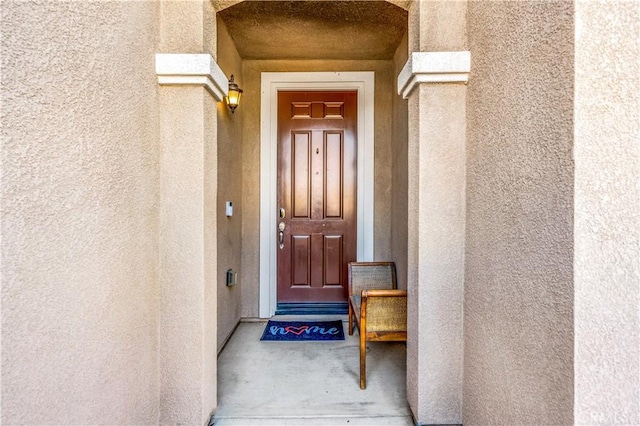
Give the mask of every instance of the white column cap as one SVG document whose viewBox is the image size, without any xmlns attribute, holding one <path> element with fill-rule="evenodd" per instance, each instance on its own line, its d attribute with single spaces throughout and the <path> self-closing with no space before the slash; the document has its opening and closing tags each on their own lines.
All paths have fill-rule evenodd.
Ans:
<svg viewBox="0 0 640 426">
<path fill-rule="evenodd" d="M 204 86 L 216 101 L 222 101 L 228 92 L 228 79 L 210 54 L 170 54 L 156 53 L 156 73 L 158 77 L 158 83 L 161 85 L 197 85 Z"/>
<path fill-rule="evenodd" d="M 397 80 L 398 88 L 398 94 L 402 95 L 404 99 L 408 98 L 415 87 L 422 83 L 468 83 L 471 62 L 469 51 L 454 51 L 452 52 L 415 52 L 411 53 Z"/>
</svg>

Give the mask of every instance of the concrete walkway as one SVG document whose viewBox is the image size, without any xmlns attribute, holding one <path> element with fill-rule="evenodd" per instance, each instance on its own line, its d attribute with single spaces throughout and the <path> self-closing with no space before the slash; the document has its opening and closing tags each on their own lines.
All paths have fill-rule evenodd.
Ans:
<svg viewBox="0 0 640 426">
<path fill-rule="evenodd" d="M 266 323 L 262 322 L 245 322 L 240 325 L 220 355 L 218 361 L 218 408 L 214 418 L 214 426 L 231 426 L 276 425 L 280 426 L 333 425 L 366 425 L 411 426 L 413 423 L 406 399 L 406 347 L 400 343 L 372 343 L 368 344 L 367 367 L 367 390 L 359 389 L 359 362 L 358 335 L 348 336 L 346 321 L 344 325 L 346 340 L 333 342 L 261 342 L 260 338 Z"/>
</svg>

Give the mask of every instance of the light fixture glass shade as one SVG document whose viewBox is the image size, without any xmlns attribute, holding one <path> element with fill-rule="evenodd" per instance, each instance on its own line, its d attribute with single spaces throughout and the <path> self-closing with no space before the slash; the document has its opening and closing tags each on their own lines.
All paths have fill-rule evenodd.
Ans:
<svg viewBox="0 0 640 426">
<path fill-rule="evenodd" d="M 239 103 L 240 99 L 243 92 L 234 81 L 234 75 L 231 75 L 229 82 L 228 94 L 225 98 L 225 101 L 230 109 L 233 114 Z"/>
</svg>

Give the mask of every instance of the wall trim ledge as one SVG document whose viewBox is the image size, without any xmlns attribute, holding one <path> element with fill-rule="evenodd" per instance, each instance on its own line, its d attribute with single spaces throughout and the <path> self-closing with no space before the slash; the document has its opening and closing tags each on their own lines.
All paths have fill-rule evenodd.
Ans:
<svg viewBox="0 0 640 426">
<path fill-rule="evenodd" d="M 433 424 L 419 423 L 420 422 L 416 423 L 416 426 L 464 426 L 461 424 Z"/>
<path fill-rule="evenodd" d="M 402 95 L 404 99 L 408 99 L 415 87 L 420 84 L 425 83 L 467 83 L 469 77 L 471 61 L 469 51 L 451 51 L 449 52 L 412 52 L 397 79 L 398 89 L 398 94 Z"/>
<path fill-rule="evenodd" d="M 228 92 L 228 79 L 222 70 L 210 54 L 176 54 L 156 53 L 155 58 L 155 67 L 159 85 L 174 85 L 203 86 L 213 97 L 218 102 L 222 101 Z"/>
</svg>

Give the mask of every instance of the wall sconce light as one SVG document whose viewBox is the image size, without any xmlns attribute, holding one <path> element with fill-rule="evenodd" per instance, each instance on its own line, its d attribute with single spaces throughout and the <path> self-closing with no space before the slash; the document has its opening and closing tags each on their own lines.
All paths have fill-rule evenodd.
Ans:
<svg viewBox="0 0 640 426">
<path fill-rule="evenodd" d="M 234 81 L 234 75 L 231 75 L 229 82 L 228 93 L 225 97 L 225 101 L 230 109 L 233 114 L 239 103 L 240 99 L 243 92 Z"/>
</svg>

